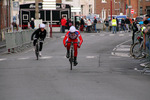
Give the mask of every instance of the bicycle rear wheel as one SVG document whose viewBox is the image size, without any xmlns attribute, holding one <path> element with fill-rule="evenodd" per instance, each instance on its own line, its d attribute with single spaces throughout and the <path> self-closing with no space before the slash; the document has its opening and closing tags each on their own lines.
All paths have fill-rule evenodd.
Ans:
<svg viewBox="0 0 150 100">
<path fill-rule="evenodd" d="M 132 55 L 135 59 L 140 59 L 145 57 L 145 55 L 143 53 L 144 49 L 143 48 L 143 43 L 141 47 L 141 43 L 138 42 L 134 44 L 131 49 Z"/>
<path fill-rule="evenodd" d="M 37 43 L 36 45 L 35 54 L 38 61 L 39 57 L 39 47 Z"/>
<path fill-rule="evenodd" d="M 73 62 L 73 50 L 71 50 L 71 53 L 69 61 L 70 61 L 70 70 L 72 70 Z"/>
</svg>

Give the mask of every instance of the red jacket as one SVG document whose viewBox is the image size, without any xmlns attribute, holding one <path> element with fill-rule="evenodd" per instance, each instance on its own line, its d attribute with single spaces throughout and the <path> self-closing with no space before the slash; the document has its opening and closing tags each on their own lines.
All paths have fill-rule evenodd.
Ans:
<svg viewBox="0 0 150 100">
<path fill-rule="evenodd" d="M 62 20 L 61 18 L 61 24 L 62 26 L 66 26 L 67 21 L 66 20 L 64 17 Z"/>
<path fill-rule="evenodd" d="M 71 31 L 68 31 L 65 36 L 63 40 L 63 43 L 65 47 L 66 41 L 70 42 L 71 41 L 78 42 L 79 39 L 80 41 L 79 45 L 81 46 L 81 45 L 83 41 L 82 37 L 79 31 L 77 31 L 74 33 L 78 36 L 77 37 L 76 39 L 71 39 L 69 38 L 70 32 Z"/>
</svg>

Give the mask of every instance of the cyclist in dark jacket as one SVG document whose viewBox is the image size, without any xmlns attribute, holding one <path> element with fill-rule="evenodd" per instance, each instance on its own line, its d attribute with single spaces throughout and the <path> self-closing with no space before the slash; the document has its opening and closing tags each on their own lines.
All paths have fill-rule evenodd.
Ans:
<svg viewBox="0 0 150 100">
<path fill-rule="evenodd" d="M 39 54 L 41 57 L 42 46 L 43 48 L 43 42 L 46 37 L 47 31 L 43 28 L 45 28 L 45 24 L 40 24 L 39 29 L 37 29 L 33 34 L 32 33 L 31 40 L 35 40 L 33 42 L 34 47 L 37 41 L 37 39 L 40 39 L 40 45 L 39 52 L 40 50 Z"/>
<path fill-rule="evenodd" d="M 132 40 L 132 44 L 134 44 L 134 42 L 135 32 L 138 31 L 137 23 L 136 23 L 134 19 L 132 19 L 133 23 L 132 30 L 133 28 Z"/>
</svg>

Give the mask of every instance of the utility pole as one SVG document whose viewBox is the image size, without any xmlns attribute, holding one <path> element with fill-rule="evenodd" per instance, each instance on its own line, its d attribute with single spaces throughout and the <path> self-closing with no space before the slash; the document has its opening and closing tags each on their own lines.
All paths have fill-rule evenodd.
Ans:
<svg viewBox="0 0 150 100">
<path fill-rule="evenodd" d="M 129 17 L 131 17 L 131 8 L 129 8 Z M 129 0 L 129 6 L 131 6 L 131 0 Z"/>
<path fill-rule="evenodd" d="M 111 1 L 110 5 L 111 11 L 111 21 L 112 19 L 112 0 Z"/>
<path fill-rule="evenodd" d="M 126 15 L 126 0 L 124 0 L 124 15 Z"/>
<path fill-rule="evenodd" d="M 39 19 L 39 4 L 38 6 L 39 0 L 35 0 L 35 8 L 36 6 L 35 11 L 35 18 L 38 19 Z"/>
</svg>

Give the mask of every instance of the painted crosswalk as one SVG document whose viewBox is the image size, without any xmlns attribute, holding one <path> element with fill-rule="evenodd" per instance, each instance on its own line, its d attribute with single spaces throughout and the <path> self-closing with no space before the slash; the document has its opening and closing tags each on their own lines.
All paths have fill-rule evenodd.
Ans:
<svg viewBox="0 0 150 100">
<path fill-rule="evenodd" d="M 23 57 L 9 58 L 0 58 L 0 62 L 5 61 L 18 61 L 16 60 L 20 61 L 27 60 L 35 59 L 37 58 L 33 56 L 29 56 L 27 57 Z M 66 56 L 43 56 L 39 58 L 45 60 L 54 59 L 67 59 Z M 80 58 L 93 59 L 99 58 L 96 56 L 80 56 Z"/>
</svg>

